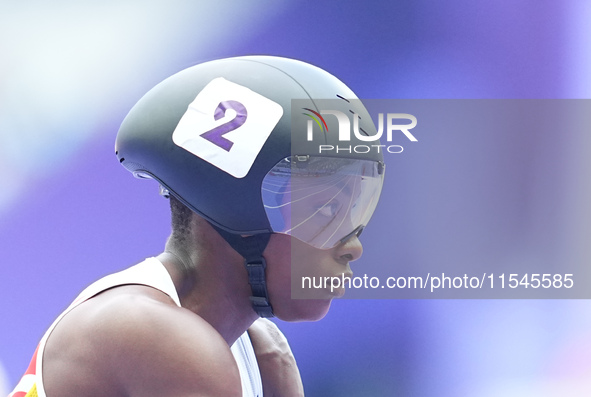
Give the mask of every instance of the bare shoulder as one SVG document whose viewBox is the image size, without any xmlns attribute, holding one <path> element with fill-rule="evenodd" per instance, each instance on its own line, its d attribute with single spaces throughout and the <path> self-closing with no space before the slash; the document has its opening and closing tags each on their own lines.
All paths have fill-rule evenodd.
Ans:
<svg viewBox="0 0 591 397">
<path fill-rule="evenodd" d="M 62 319 L 48 339 L 43 359 L 44 383 L 48 397 L 59 396 L 168 396 L 241 396 L 241 389 L 239 373 L 230 350 L 223 338 L 205 321 L 190 311 L 176 306 L 167 296 L 152 288 L 134 285 L 118 287 L 107 291 L 74 309 Z"/>
<path fill-rule="evenodd" d="M 287 340 L 283 334 L 274 323 L 266 319 L 261 318 L 254 322 L 248 330 L 250 336 L 261 373 L 265 397 L 282 397 L 303 396 L 304 394 L 301 378 L 295 359 Z"/>
</svg>

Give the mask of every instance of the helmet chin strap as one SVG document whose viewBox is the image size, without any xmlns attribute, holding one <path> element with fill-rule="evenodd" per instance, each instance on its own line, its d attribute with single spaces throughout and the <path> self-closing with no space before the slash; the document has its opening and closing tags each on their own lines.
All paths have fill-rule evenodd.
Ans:
<svg viewBox="0 0 591 397">
<path fill-rule="evenodd" d="M 247 270 L 252 293 L 250 298 L 254 311 L 261 317 L 274 317 L 272 306 L 269 301 L 266 282 L 266 262 L 263 253 L 270 239 L 271 233 L 267 233 L 257 234 L 245 237 L 235 234 L 230 233 L 214 225 L 210 222 L 212 226 L 230 245 L 235 250 L 245 259 L 245 265 Z"/>
</svg>

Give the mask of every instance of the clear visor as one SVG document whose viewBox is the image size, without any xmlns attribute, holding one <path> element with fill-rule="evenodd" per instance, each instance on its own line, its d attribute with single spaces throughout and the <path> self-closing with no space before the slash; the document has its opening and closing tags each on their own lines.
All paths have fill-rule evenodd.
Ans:
<svg viewBox="0 0 591 397">
<path fill-rule="evenodd" d="M 311 156 L 291 156 L 281 161 L 271 169 L 265 177 L 262 184 L 262 197 L 265 210 L 273 232 L 290 235 L 317 248 L 329 249 L 360 233 L 371 217 L 376 207 L 382 187 L 384 174 L 384 165 L 375 161 Z"/>
</svg>

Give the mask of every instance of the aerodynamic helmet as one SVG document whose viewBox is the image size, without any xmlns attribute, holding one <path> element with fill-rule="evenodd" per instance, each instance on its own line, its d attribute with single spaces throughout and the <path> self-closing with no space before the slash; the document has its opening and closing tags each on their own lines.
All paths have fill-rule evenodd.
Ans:
<svg viewBox="0 0 591 397">
<path fill-rule="evenodd" d="M 231 245 L 251 263 L 263 262 L 263 275 L 250 272 L 251 283 L 264 283 L 264 260 L 262 254 L 271 233 L 288 234 L 321 249 L 331 248 L 363 230 L 376 207 L 383 181 L 384 166 L 380 150 L 352 150 L 356 145 L 365 144 L 377 132 L 365 107 L 345 84 L 324 70 L 297 60 L 267 56 L 247 56 L 211 61 L 188 68 L 168 78 L 149 91 L 132 109 L 123 122 L 117 136 L 115 150 L 120 163 L 137 177 L 156 179 L 163 189 L 210 222 Z M 342 125 L 352 128 L 355 133 L 344 131 Z"/>
</svg>

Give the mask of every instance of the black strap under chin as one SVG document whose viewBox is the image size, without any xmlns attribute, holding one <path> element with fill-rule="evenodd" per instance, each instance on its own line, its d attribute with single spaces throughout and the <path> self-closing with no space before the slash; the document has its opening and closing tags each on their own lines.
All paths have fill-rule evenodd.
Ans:
<svg viewBox="0 0 591 397">
<path fill-rule="evenodd" d="M 269 300 L 267 289 L 265 272 L 266 268 L 266 262 L 262 254 L 266 247 L 270 239 L 271 233 L 267 233 L 257 234 L 246 237 L 230 233 L 212 224 L 214 228 L 230 245 L 235 250 L 245 258 L 245 265 L 247 270 L 252 293 L 250 298 L 254 311 L 261 317 L 274 317 L 273 310 Z"/>
</svg>

